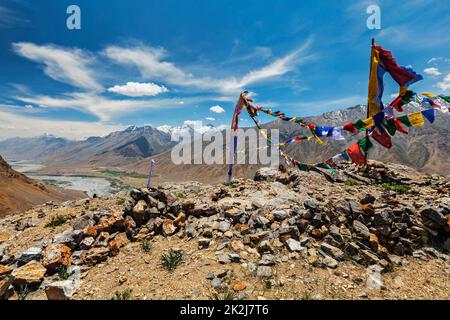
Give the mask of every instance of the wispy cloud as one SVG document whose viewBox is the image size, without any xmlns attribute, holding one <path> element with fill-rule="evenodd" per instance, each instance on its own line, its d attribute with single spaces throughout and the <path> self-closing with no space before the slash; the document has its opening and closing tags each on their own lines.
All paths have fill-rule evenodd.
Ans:
<svg viewBox="0 0 450 320">
<path fill-rule="evenodd" d="M 33 43 L 25 42 L 13 43 L 13 50 L 18 54 L 33 61 L 44 64 L 44 72 L 50 77 L 55 80 L 73 85 L 73 86 L 89 90 L 102 90 L 102 87 L 95 78 L 94 73 L 88 66 L 93 63 L 94 58 L 89 54 L 79 49 L 72 49 L 59 47 L 52 45 L 37 45 Z"/>
<path fill-rule="evenodd" d="M 436 86 L 444 91 L 446 91 L 450 89 L 450 74 L 448 74 L 444 77 L 443 81 L 437 83 Z"/>
<path fill-rule="evenodd" d="M 192 105 L 208 99 L 208 97 L 186 97 L 182 99 L 177 98 L 155 99 L 138 100 L 130 99 L 123 99 L 117 100 L 108 98 L 94 93 L 78 92 L 57 97 L 53 97 L 44 95 L 38 96 L 21 96 L 14 98 L 27 104 L 31 104 L 39 106 L 43 108 L 58 108 L 73 109 L 93 115 L 97 116 L 101 121 L 118 120 L 125 113 L 141 110 L 165 107 L 163 108 L 178 107 L 182 104 Z"/>
<path fill-rule="evenodd" d="M 98 122 L 66 121 L 57 120 L 59 121 L 44 119 L 34 118 L 0 110 L 0 138 L 3 139 L 14 137 L 32 137 L 49 133 L 61 137 L 73 139 L 79 139 L 86 138 L 90 136 L 101 136 L 106 135 L 114 131 L 123 130 L 126 126 L 118 125 L 111 125 Z"/>
<path fill-rule="evenodd" d="M 270 63 L 260 68 L 248 72 L 241 77 L 232 77 L 220 79 L 216 79 L 209 76 L 195 76 L 172 63 L 166 60 L 167 56 L 166 50 L 162 48 L 149 47 L 143 45 L 132 47 L 109 46 L 104 50 L 104 54 L 113 61 L 119 64 L 137 67 L 143 78 L 153 81 L 163 81 L 171 85 L 187 88 L 194 88 L 204 90 L 212 90 L 225 93 L 240 90 L 249 85 L 278 77 L 296 69 L 300 65 L 309 59 L 313 58 L 313 55 L 307 55 L 307 51 L 312 41 L 308 40 L 305 44 L 282 57 L 274 60 Z"/>
<path fill-rule="evenodd" d="M 23 26 L 29 24 L 29 20 L 22 18 L 19 14 L 12 10 L 4 6 L 0 5 L 0 28 L 11 28 L 19 26 Z"/>
<path fill-rule="evenodd" d="M 424 71 L 426 74 L 434 76 L 438 76 L 442 74 L 441 73 L 438 68 L 432 67 L 428 68 L 425 68 Z"/>
</svg>

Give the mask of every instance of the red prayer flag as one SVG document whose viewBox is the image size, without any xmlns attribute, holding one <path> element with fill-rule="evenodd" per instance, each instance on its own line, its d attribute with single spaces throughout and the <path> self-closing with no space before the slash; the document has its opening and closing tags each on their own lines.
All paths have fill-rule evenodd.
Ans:
<svg viewBox="0 0 450 320">
<path fill-rule="evenodd" d="M 386 148 L 390 149 L 392 147 L 392 143 L 390 135 L 385 131 L 381 132 L 377 129 L 376 129 L 372 132 L 371 136 L 373 139 Z"/>
<path fill-rule="evenodd" d="M 402 126 L 402 122 L 398 119 L 395 119 L 395 123 L 397 130 L 403 133 L 408 134 L 408 130 L 407 132 Z"/>
<path fill-rule="evenodd" d="M 380 60 L 383 62 L 385 69 L 389 72 L 392 77 L 400 86 L 405 86 L 410 80 L 414 79 L 414 75 L 398 65 L 391 52 L 383 49 L 381 46 L 375 46 L 375 48 L 379 53 Z"/>
<path fill-rule="evenodd" d="M 355 143 L 346 150 L 348 154 L 352 161 L 353 162 L 358 165 L 361 165 L 366 163 L 366 158 L 364 154 L 362 152 L 358 143 Z"/>
<path fill-rule="evenodd" d="M 355 134 L 359 132 L 355 127 L 354 123 L 351 122 L 349 123 L 345 125 L 344 125 L 343 129 Z"/>
</svg>

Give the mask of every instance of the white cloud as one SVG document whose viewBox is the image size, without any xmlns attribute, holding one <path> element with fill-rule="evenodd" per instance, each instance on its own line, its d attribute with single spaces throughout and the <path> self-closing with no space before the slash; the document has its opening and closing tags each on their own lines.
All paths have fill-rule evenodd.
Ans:
<svg viewBox="0 0 450 320">
<path fill-rule="evenodd" d="M 29 109 L 33 109 L 33 106 L 29 104 L 28 104 L 24 106 L 26 107 L 25 108 Z"/>
<path fill-rule="evenodd" d="M 108 89 L 109 92 L 115 93 L 132 97 L 149 96 L 155 96 L 159 94 L 164 93 L 170 91 L 164 86 L 160 86 L 154 83 L 147 83 L 127 82 L 126 85 L 117 85 Z"/>
<path fill-rule="evenodd" d="M 442 61 L 446 63 L 450 63 L 450 59 L 442 57 L 433 57 L 427 61 L 427 64 L 436 63 L 440 61 Z"/>
<path fill-rule="evenodd" d="M 124 113 L 152 108 L 171 107 L 179 106 L 180 99 L 174 98 L 159 99 L 143 100 L 125 99 L 117 100 L 111 99 L 92 93 L 72 93 L 58 97 L 44 96 L 29 97 L 31 96 L 19 97 L 14 98 L 27 104 L 31 104 L 39 106 L 43 108 L 58 108 L 73 109 L 88 113 L 97 117 L 102 121 L 106 121 L 120 118 Z M 189 97 L 182 100 L 192 104 L 201 102 L 206 97 Z"/>
<path fill-rule="evenodd" d="M 225 112 L 224 108 L 220 107 L 222 106 L 216 105 L 214 106 L 213 106 L 209 109 L 213 112 L 216 113 L 223 113 Z"/>
<path fill-rule="evenodd" d="M 444 91 L 448 91 L 446 90 L 450 89 L 450 74 L 447 74 L 443 80 L 443 81 L 440 82 L 436 84 L 436 86 Z"/>
<path fill-rule="evenodd" d="M 432 67 L 428 68 L 425 68 L 424 71 L 425 73 L 433 76 L 437 76 L 441 75 L 441 73 L 438 68 Z"/>
<path fill-rule="evenodd" d="M 216 119 L 212 117 L 206 117 L 205 119 L 209 121 L 215 121 Z"/>
<path fill-rule="evenodd" d="M 290 53 L 258 69 L 252 70 L 245 74 L 240 78 L 232 77 L 220 79 L 215 79 L 208 76 L 204 76 L 196 77 L 192 74 L 180 68 L 171 62 L 165 61 L 167 54 L 166 49 L 145 46 L 127 47 L 112 46 L 108 47 L 104 50 L 104 54 L 109 58 L 119 64 L 133 66 L 137 67 L 143 78 L 155 81 L 163 81 L 172 85 L 176 86 L 206 90 L 213 90 L 221 92 L 236 92 L 241 90 L 245 87 L 255 83 L 278 77 L 296 69 L 299 65 L 312 57 L 305 54 L 310 45 L 311 41 L 307 40 L 306 44 L 294 50 Z"/>
<path fill-rule="evenodd" d="M 103 136 L 112 132 L 125 129 L 125 126 L 104 124 L 100 122 L 90 122 L 55 120 L 44 119 L 28 117 L 3 111 L 0 110 L 0 139 L 4 139 L 14 137 L 32 137 L 47 134 L 52 134 L 56 136 L 72 139 L 79 139 L 86 138 L 90 136 Z"/>
<path fill-rule="evenodd" d="M 29 20 L 25 19 L 20 16 L 14 11 L 6 7 L 0 5 L 0 28 L 8 28 L 19 27 L 29 25 Z"/>
<path fill-rule="evenodd" d="M 89 90 L 102 90 L 102 86 L 97 81 L 94 77 L 92 70 L 89 69 L 89 65 L 93 62 L 93 58 L 85 52 L 79 49 L 71 49 L 59 47 L 52 45 L 42 45 L 42 46 L 27 42 L 13 43 L 13 50 L 18 54 L 28 59 L 41 63 L 45 65 L 44 72 L 50 77 L 55 80 L 73 85 L 77 87 Z"/>
</svg>

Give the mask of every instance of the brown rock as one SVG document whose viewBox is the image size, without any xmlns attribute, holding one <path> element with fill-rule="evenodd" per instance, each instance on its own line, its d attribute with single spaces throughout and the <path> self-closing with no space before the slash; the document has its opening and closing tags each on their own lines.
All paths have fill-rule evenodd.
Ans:
<svg viewBox="0 0 450 320">
<path fill-rule="evenodd" d="M 110 216 L 101 218 L 97 226 L 97 230 L 100 232 L 108 232 L 123 231 L 125 227 L 125 221 L 124 217 L 120 214 L 116 213 L 111 215 Z"/>
<path fill-rule="evenodd" d="M 6 266 L 0 265 L 0 279 L 4 278 L 5 276 L 10 274 L 12 271 L 12 269 Z"/>
<path fill-rule="evenodd" d="M 237 224 L 236 226 L 236 230 L 242 234 L 246 234 L 249 230 L 251 228 L 247 225 L 243 224 Z"/>
<path fill-rule="evenodd" d="M 114 239 L 116 242 L 119 248 L 121 248 L 128 244 L 130 242 L 125 233 L 119 233 Z"/>
<path fill-rule="evenodd" d="M 239 292 L 245 290 L 247 288 L 246 284 L 240 281 L 236 281 L 232 286 L 232 289 L 237 292 Z"/>
<path fill-rule="evenodd" d="M 84 231 L 84 235 L 87 237 L 91 237 L 95 238 L 97 235 L 98 231 L 96 227 L 95 226 L 89 225 Z"/>
<path fill-rule="evenodd" d="M 111 257 L 114 256 L 118 255 L 119 251 L 119 245 L 117 241 L 115 240 L 113 240 L 108 243 L 108 247 L 110 251 L 109 254 Z"/>
<path fill-rule="evenodd" d="M 11 239 L 13 235 L 10 233 L 6 231 L 0 231 L 0 243 L 5 242 Z"/>
<path fill-rule="evenodd" d="M 9 275 L 0 280 L 0 301 L 3 296 L 4 296 L 7 291 L 9 287 L 13 282 L 14 278 L 11 276 Z"/>
<path fill-rule="evenodd" d="M 42 282 L 47 271 L 45 267 L 39 263 L 35 261 L 30 261 L 30 262 L 18 268 L 13 270 L 11 274 L 14 279 L 13 281 L 15 285 L 28 285 L 33 286 L 38 284 Z"/>
<path fill-rule="evenodd" d="M 240 252 L 240 251 L 244 250 L 244 245 L 241 240 L 232 240 L 230 244 L 231 249 L 236 252 Z"/>
<path fill-rule="evenodd" d="M 162 226 L 163 234 L 166 236 L 170 236 L 174 234 L 177 230 L 176 226 L 174 225 L 173 220 L 169 219 L 165 219 Z"/>
<path fill-rule="evenodd" d="M 313 229 L 311 232 L 311 236 L 315 238 L 315 239 L 319 239 L 322 238 L 322 233 L 320 229 Z"/>
<path fill-rule="evenodd" d="M 372 250 L 376 252 L 378 251 L 379 247 L 379 242 L 378 238 L 375 234 L 371 233 L 370 234 L 369 243 Z"/>
<path fill-rule="evenodd" d="M 50 271 L 57 271 L 61 267 L 69 267 L 71 263 L 71 256 L 72 252 L 70 248 L 63 244 L 50 244 L 44 249 L 43 254 L 42 265 Z"/>
<path fill-rule="evenodd" d="M 107 260 L 109 253 L 110 249 L 107 247 L 95 247 L 84 253 L 81 258 L 83 263 L 90 266 L 94 266 L 100 262 Z"/>
</svg>

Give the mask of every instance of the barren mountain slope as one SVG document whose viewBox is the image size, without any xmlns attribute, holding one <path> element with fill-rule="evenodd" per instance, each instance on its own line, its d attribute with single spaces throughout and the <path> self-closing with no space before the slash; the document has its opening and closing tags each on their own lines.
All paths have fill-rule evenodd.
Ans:
<svg viewBox="0 0 450 320">
<path fill-rule="evenodd" d="M 46 185 L 41 182 L 31 179 L 24 175 L 14 170 L 0 157 L 0 216 L 11 212 L 24 210 L 36 205 L 44 203 L 48 201 L 56 201 L 58 202 L 85 197 L 84 193 L 75 191 L 67 190 Z"/>
</svg>

